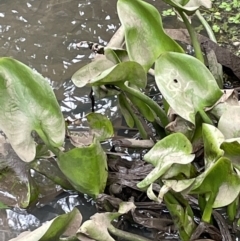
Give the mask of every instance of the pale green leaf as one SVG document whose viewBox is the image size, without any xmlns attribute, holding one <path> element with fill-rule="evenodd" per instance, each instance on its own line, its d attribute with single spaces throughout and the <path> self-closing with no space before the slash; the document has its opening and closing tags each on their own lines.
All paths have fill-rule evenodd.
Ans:
<svg viewBox="0 0 240 241">
<path fill-rule="evenodd" d="M 76 190 L 82 193 L 85 193 L 95 198 L 96 196 L 104 191 L 106 184 L 108 174 L 107 171 L 107 160 L 106 155 L 101 146 L 99 142 L 95 139 L 93 143 L 89 146 L 79 148 L 75 148 L 65 153 L 61 153 L 58 158 L 58 163 L 59 167 L 63 173 Z"/>
<path fill-rule="evenodd" d="M 187 138 L 183 134 L 179 133 L 174 133 L 176 134 L 172 134 L 157 142 L 153 148 L 144 156 L 144 160 L 156 167 L 146 176 L 144 180 L 136 185 L 140 188 L 144 188 L 148 186 L 168 171 L 170 167 L 174 164 L 180 164 L 182 165 L 187 164 L 193 161 L 194 157 L 192 153 L 192 148 L 191 144 Z"/>
<path fill-rule="evenodd" d="M 163 95 L 166 100 L 178 115 L 192 123 L 195 124 L 195 116 L 198 111 L 201 112 L 207 107 L 213 106 L 222 95 L 221 91 L 218 87 L 216 82 L 214 78 L 210 72 L 205 65 L 195 58 L 189 55 L 171 52 L 167 52 L 162 54 L 157 60 L 155 66 L 156 83 L 160 91 Z"/>
<path fill-rule="evenodd" d="M 34 129 L 37 132 L 43 140 L 47 144 L 53 147 L 60 147 L 63 143 L 65 135 L 65 125 L 63 116 L 53 91 L 47 81 L 42 76 L 25 65 L 11 58 L 0 58 L 0 100 L 1 104 L 0 109 L 0 127 L 8 138 L 14 150 L 23 161 L 29 162 L 34 159 L 36 151 L 36 146 L 31 134 Z"/>
<path fill-rule="evenodd" d="M 72 76 L 72 80 L 74 84 L 78 87 L 83 87 L 87 85 L 90 85 L 91 87 L 90 80 L 94 78 L 100 74 L 105 70 L 110 68 L 115 65 L 112 61 L 108 60 L 104 55 L 102 56 L 100 55 L 99 57 L 94 60 L 94 61 L 83 67 L 73 74 L 75 75 Z"/>
<path fill-rule="evenodd" d="M 140 0 L 119 0 L 117 4 L 117 8 L 119 17 L 122 24 L 124 28 L 126 45 L 130 60 L 136 61 L 142 65 L 147 72 L 152 65 L 161 53 L 166 51 L 170 51 L 183 52 L 182 48 L 164 32 L 161 17 L 158 10 L 150 4 Z"/>
</svg>

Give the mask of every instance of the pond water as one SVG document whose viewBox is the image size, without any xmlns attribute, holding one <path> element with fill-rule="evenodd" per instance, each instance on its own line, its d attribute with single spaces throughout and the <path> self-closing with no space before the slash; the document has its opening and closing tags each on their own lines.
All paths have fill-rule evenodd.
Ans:
<svg viewBox="0 0 240 241">
<path fill-rule="evenodd" d="M 76 49 L 76 43 L 85 40 L 96 42 L 103 45 L 107 44 L 113 34 L 119 28 L 119 21 L 116 9 L 116 0 L 109 1 L 105 0 L 22 0 L 0 0 L 0 56 L 10 56 L 19 60 L 36 70 L 49 80 L 49 82 L 53 88 L 63 112 L 65 116 L 70 116 L 74 118 L 80 118 L 90 111 L 91 105 L 88 95 L 90 90 L 87 88 L 80 89 L 76 88 L 71 81 L 71 77 L 75 71 L 91 61 L 92 55 L 89 49 Z M 70 195 L 61 194 L 42 208 L 41 204 L 37 209 L 27 211 L 15 209 L 3 210 L 0 211 L 0 240 L 4 241 L 17 236 L 20 232 L 38 227 L 43 222 L 49 220 L 55 217 L 59 214 L 69 211 L 75 206 L 79 206 L 85 220 L 95 212 L 95 211 L 90 199 L 74 193 Z M 113 100 L 102 100 L 97 103 L 97 110 L 108 114 L 112 119 L 117 118 L 114 98 Z M 159 8 L 165 8 L 159 0 L 155 5 Z"/>
</svg>

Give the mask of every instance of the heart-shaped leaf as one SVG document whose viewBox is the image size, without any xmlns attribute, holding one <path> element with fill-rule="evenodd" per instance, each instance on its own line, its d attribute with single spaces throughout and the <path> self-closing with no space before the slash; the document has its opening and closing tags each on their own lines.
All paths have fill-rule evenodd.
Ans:
<svg viewBox="0 0 240 241">
<path fill-rule="evenodd" d="M 95 139 L 93 144 L 87 147 L 75 148 L 65 153 L 60 153 L 58 159 L 58 163 L 59 167 L 66 177 L 76 190 L 82 193 L 85 193 L 95 198 L 98 194 L 103 192 L 105 188 L 108 174 L 107 171 L 107 160 L 106 155 L 101 146 L 99 142 Z"/>
<path fill-rule="evenodd" d="M 140 0 L 119 0 L 117 3 L 117 8 L 119 17 L 122 24 L 124 28 L 126 45 L 130 60 L 133 60 L 141 64 L 147 72 L 152 65 L 161 53 L 166 51 L 170 51 L 183 52 L 182 48 L 173 40 L 167 35 L 165 33 L 163 29 L 161 17 L 158 10 L 150 4 Z"/>
<path fill-rule="evenodd" d="M 214 105 L 217 100 L 221 97 L 222 93 L 217 84 L 214 78 L 206 66 L 197 59 L 191 56 L 184 54 L 170 52 L 166 52 L 161 55 L 157 60 L 155 66 L 156 83 L 160 91 L 163 95 L 166 100 L 178 115 L 194 124 L 195 124 L 195 116 L 197 112 L 203 112 L 204 108 Z"/>
<path fill-rule="evenodd" d="M 155 168 L 148 174 L 144 180 L 136 185 L 140 188 L 144 188 L 148 186 L 156 180 L 161 176 L 166 173 L 167 170 L 174 164 L 183 164 L 181 165 L 187 164 L 193 161 L 194 157 L 192 153 L 192 148 L 191 144 L 187 138 L 183 134 L 179 133 L 174 133 L 176 134 L 172 134 L 157 142 L 153 148 L 144 156 L 144 160 L 152 164 Z"/>
<path fill-rule="evenodd" d="M 14 150 L 23 161 L 29 162 L 34 159 L 36 151 L 36 146 L 31 134 L 34 129 L 44 141 L 47 144 L 53 147 L 60 147 L 63 143 L 65 135 L 65 123 L 60 108 L 53 92 L 47 81 L 42 76 L 25 65 L 11 58 L 0 58 L 0 101 L 1 105 L 0 110 L 0 127 L 8 138 Z"/>
</svg>

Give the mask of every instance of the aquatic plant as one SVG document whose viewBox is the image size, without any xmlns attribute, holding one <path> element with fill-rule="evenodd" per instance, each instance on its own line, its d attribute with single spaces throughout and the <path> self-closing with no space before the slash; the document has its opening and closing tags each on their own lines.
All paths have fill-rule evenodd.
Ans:
<svg viewBox="0 0 240 241">
<path fill-rule="evenodd" d="M 143 139 L 150 139 L 147 130 L 136 114 L 136 109 L 145 121 L 156 127 L 156 142 L 143 159 L 154 167 L 137 185 L 137 189 L 147 193 L 148 198 L 157 203 L 164 202 L 173 218 L 182 240 L 190 240 L 198 231 L 200 224 L 211 222 L 214 208 L 227 207 L 228 217 L 232 222 L 236 215 L 240 190 L 239 162 L 240 138 L 240 114 L 238 101 L 228 99 L 210 71 L 204 64 L 203 55 L 194 30 L 187 17 L 197 12 L 200 6 L 210 7 L 210 1 L 178 1 L 166 0 L 181 16 L 189 32 L 195 51 L 196 57 L 187 55 L 179 44 L 165 33 L 159 11 L 150 4 L 139 0 L 118 0 L 117 8 L 125 39 L 125 50 L 117 46 L 104 48 L 104 54 L 99 56 L 93 61 L 76 72 L 71 79 L 77 87 L 91 86 L 96 96 L 101 98 L 113 94 L 117 96 L 120 109 L 129 127 L 137 126 Z M 23 64 L 10 58 L 0 58 L 1 107 L 0 112 L 0 126 L 17 155 L 32 168 L 38 171 L 43 157 L 51 151 L 56 158 L 58 176 L 50 178 L 65 188 L 85 193 L 96 199 L 105 191 L 108 174 L 107 156 L 100 143 L 113 135 L 113 127 L 107 117 L 94 113 L 87 116 L 92 132 L 89 143 L 82 146 L 78 143 L 70 150 L 64 150 L 65 126 L 64 120 L 52 90 L 44 78 Z M 132 202 L 118 204 L 119 212 L 107 212 L 103 214 L 97 214 L 80 226 L 70 235 L 69 240 L 81 240 L 83 234 L 94 240 L 114 241 L 109 233 L 130 240 L 148 240 L 142 237 L 120 231 L 111 224 L 113 220 L 135 208 Z M 69 221 L 69 225 L 81 217 L 75 208 L 71 213 L 60 216 L 23 239 L 34 240 L 49 240 L 58 239 L 65 230 L 63 225 Z M 154 74 L 156 84 L 162 96 L 164 105 L 160 105 L 144 93 L 147 83 L 147 75 L 149 71 Z M 35 186 L 28 180 L 24 180 L 26 197 L 19 201 L 18 205 L 25 208 L 37 197 Z M 199 225 L 195 222 L 193 209 L 185 196 L 195 195 L 199 198 L 197 204 L 201 212 L 201 221 Z M 204 146 L 203 169 L 197 170 L 195 154 Z M 8 172 L 4 167 L 2 172 L 7 176 Z M 170 117 L 170 113 L 174 113 L 174 121 Z M 153 186 L 158 185 L 158 192 Z M 34 140 L 33 131 L 36 136 Z M 3 157 L 7 160 L 7 155 Z"/>
</svg>

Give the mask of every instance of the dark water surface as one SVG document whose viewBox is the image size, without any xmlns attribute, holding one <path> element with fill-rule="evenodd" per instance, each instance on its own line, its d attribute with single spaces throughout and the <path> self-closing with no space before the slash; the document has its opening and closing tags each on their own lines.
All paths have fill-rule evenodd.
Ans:
<svg viewBox="0 0 240 241">
<path fill-rule="evenodd" d="M 76 43 L 85 40 L 96 42 L 103 45 L 107 44 L 113 34 L 119 26 L 119 21 L 116 9 L 116 0 L 35 0 L 0 0 L 0 56 L 10 56 L 19 60 L 36 70 L 48 79 L 55 92 L 60 105 L 65 115 L 80 118 L 90 111 L 90 101 L 88 97 L 89 92 L 89 88 L 77 89 L 70 80 L 74 72 L 91 61 L 92 55 L 89 49 L 76 50 Z M 85 218 L 93 214 L 94 210 L 90 199 L 71 194 L 73 195 L 60 197 L 44 207 L 36 210 L 31 213 L 24 210 L 0 210 L 0 241 L 4 241 L 14 237 L 24 230 L 33 229 L 39 226 L 43 222 L 51 219 L 62 213 L 67 212 L 75 206 L 82 206 Z M 102 112 L 107 113 L 112 119 L 116 113 L 116 109 L 114 101 L 102 100 L 97 103 L 97 109 Z M 161 1 L 149 1 L 154 3 L 159 8 L 163 8 Z"/>
</svg>

